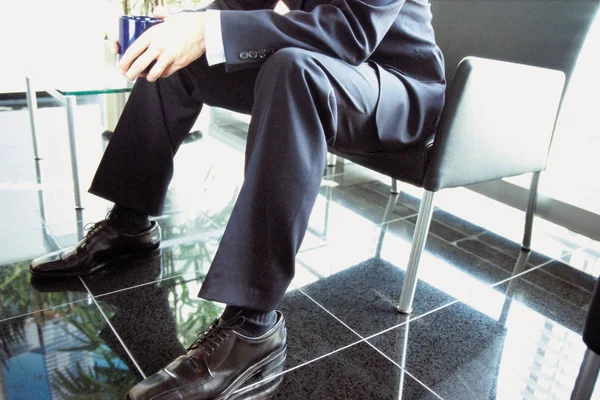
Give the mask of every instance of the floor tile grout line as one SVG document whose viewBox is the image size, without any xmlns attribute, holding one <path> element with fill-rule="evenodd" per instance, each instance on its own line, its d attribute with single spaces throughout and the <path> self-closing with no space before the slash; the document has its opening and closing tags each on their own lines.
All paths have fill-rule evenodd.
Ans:
<svg viewBox="0 0 600 400">
<path fill-rule="evenodd" d="M 562 277 L 546 271 L 542 271 L 550 275 L 555 279 L 568 284 L 575 287 L 579 290 L 583 290 L 591 294 L 593 292 L 593 288 L 591 291 L 581 286 L 567 280 Z M 555 261 L 566 265 L 571 267 L 580 272 L 585 273 L 589 275 L 588 273 L 570 265 L 561 259 L 555 258 L 533 267 L 529 271 L 535 270 L 540 267 L 544 267 Z M 585 245 L 578 248 L 565 253 L 560 257 L 570 256 L 584 251 L 588 249 Z"/>
<path fill-rule="evenodd" d="M 323 310 L 339 322 L 362 340 L 365 340 L 365 338 L 348 325 L 336 316 L 322 305 L 305 292 L 300 288 L 298 286 L 297 288 L 300 292 L 314 303 Z"/>
<path fill-rule="evenodd" d="M 478 233 L 474 234 L 452 241 L 446 241 L 450 244 L 454 246 L 459 247 L 457 244 L 459 242 L 467 240 L 476 240 L 478 236 L 479 236 L 485 233 L 486 232 L 490 232 L 483 228 L 482 227 L 483 231 Z"/>
<path fill-rule="evenodd" d="M 544 263 L 498 282 L 484 285 L 485 289 L 490 289 L 502 284 L 508 282 L 514 278 L 516 278 L 545 266 L 554 261 L 561 261 L 556 259 L 551 259 Z M 449 303 L 436 308 L 425 313 L 421 314 L 410 321 L 414 321 L 430 314 L 458 303 L 467 304 L 462 300 L 457 298 Z M 339 320 L 342 324 L 347 325 L 319 303 L 304 292 L 301 288 L 294 284 L 295 287 L 314 302 L 335 318 Z M 366 341 L 379 335 L 399 327 L 405 324 L 404 322 L 388 328 L 365 338 Z M 362 337 L 351 328 L 347 327 L 360 337 Z M 502 269 L 502 270 L 507 272 L 506 270 Z M 488 261 L 483 259 L 481 260 Z"/>
<path fill-rule="evenodd" d="M 469 221 L 465 220 L 465 222 L 469 223 L 482 229 L 482 232 L 475 234 L 469 235 L 467 233 L 459 230 L 454 227 L 447 224 L 438 220 L 436 220 L 432 217 L 431 223 L 436 222 L 436 223 L 461 235 L 468 235 L 458 239 L 454 241 L 447 240 L 442 236 L 434 232 L 430 229 L 428 232 L 428 236 L 430 234 L 435 237 L 451 245 L 455 245 L 457 242 L 478 236 L 488 231 L 484 228 L 473 224 Z M 414 222 L 408 220 L 409 218 L 418 217 L 418 211 L 417 213 L 398 219 L 389 222 L 395 222 L 404 220 L 414 226 L 416 226 L 416 221 Z M 444 211 L 443 209 L 440 210 Z"/>
<path fill-rule="evenodd" d="M 389 225 L 393 223 L 400 222 L 406 222 L 412 224 L 412 222 L 408 221 L 409 219 L 418 215 L 417 211 L 416 213 L 396 218 L 385 221 L 379 222 L 378 223 L 374 222 L 373 223 L 375 227 L 382 227 L 385 225 Z"/>
<path fill-rule="evenodd" d="M 441 396 L 434 391 L 426 384 L 420 380 L 407 369 L 401 366 L 394 360 L 373 344 L 366 340 L 364 341 L 373 349 L 385 358 L 392 363 L 403 372 L 405 373 L 415 381 L 422 386 L 439 399 L 444 400 Z"/>
<path fill-rule="evenodd" d="M 515 275 L 510 276 L 510 277 L 503 280 L 495 283 L 490 286 L 490 288 L 493 288 L 503 284 L 509 282 L 514 279 L 519 278 L 531 272 L 536 271 L 556 261 L 563 262 L 559 259 L 553 258 L 549 260 Z M 585 249 L 585 246 L 575 250 L 570 251 L 562 256 L 566 256 L 574 254 Z M 574 286 L 572 283 L 560 278 L 561 277 L 555 277 L 564 282 L 569 283 Z"/>
<path fill-rule="evenodd" d="M 365 342 L 364 340 L 358 340 L 330 352 L 317 357 L 285 370 L 279 373 L 257 382 L 241 389 L 246 389 L 249 387 L 256 387 L 273 380 L 278 377 L 321 360 L 325 358 L 359 344 Z"/>
<path fill-rule="evenodd" d="M 539 265 L 496 283 L 485 285 L 487 289 L 492 289 L 502 284 L 510 281 L 513 279 L 518 278 L 531 272 L 542 268 L 555 261 L 563 262 L 559 259 L 550 257 L 547 261 Z M 464 300 L 457 299 L 453 301 L 410 320 L 412 322 L 435 312 L 453 305 L 460 303 L 468 305 Z M 373 338 L 397 328 L 406 323 L 402 323 L 391 327 L 363 339 L 370 344 L 368 341 Z M 299 290 L 326 311 L 343 324 L 347 326 L 324 307 L 322 306 L 299 288 Z M 586 246 L 582 246 L 579 248 L 568 252 L 562 255 L 562 257 L 585 250 Z M 496 264 L 490 262 L 478 256 L 473 254 L 474 256 L 483 260 L 497 267 Z M 354 332 L 356 334 L 361 337 L 358 333 Z M 406 371 L 409 375 L 411 374 L 407 371 Z M 353 331 L 349 326 L 348 328 Z"/>
<path fill-rule="evenodd" d="M 486 228 L 484 226 L 475 224 L 470 220 L 459 216 L 439 206 L 435 206 L 434 211 L 439 210 L 467 223 L 476 227 L 482 229 L 482 231 L 478 233 L 469 235 L 457 240 L 453 242 L 448 241 L 442 238 L 445 241 L 452 244 L 453 243 L 467 239 L 474 238 L 482 235 L 486 233 L 490 233 L 496 235 L 514 243 L 521 247 L 522 245 L 521 243 L 506 236 Z M 436 222 L 442 225 L 447 228 L 454 230 L 458 233 L 467 234 L 466 232 L 460 230 L 448 223 L 437 220 L 433 217 L 432 222 Z M 579 251 L 582 249 L 587 248 L 587 246 L 578 244 L 571 242 L 573 245 L 581 246 L 577 249 L 571 251 Z M 493 248 L 503 253 L 503 254 L 510 255 L 510 254 L 499 248 L 489 245 Z M 547 255 L 542 252 L 538 251 L 538 253 L 547 257 L 552 259 L 552 257 Z M 407 193 L 409 197 L 410 196 L 417 198 L 412 195 Z M 565 244 L 565 241 L 560 243 Z M 530 250 L 535 251 L 534 248 Z M 441 238 L 440 236 L 436 235 L 436 236 Z M 532 233 L 535 235 L 535 232 Z"/>
<path fill-rule="evenodd" d="M 410 319 L 411 322 L 417 320 L 421 318 L 429 315 L 435 312 L 456 304 L 457 303 L 465 303 L 459 299 L 455 298 L 455 300 L 426 312 L 415 317 Z M 292 283 L 294 287 L 314 302 L 320 307 L 335 318 L 339 320 L 343 325 L 347 326 L 344 322 L 340 320 L 332 313 L 326 308 L 307 294 L 298 286 Z M 401 323 L 385 329 L 377 333 L 364 338 L 366 340 L 372 339 L 380 334 L 382 334 L 399 327 L 405 324 L 406 322 Z M 356 336 L 362 337 L 362 336 L 355 332 Z M 493 286 L 487 286 L 486 284 L 486 288 L 490 288 Z M 349 326 L 348 328 L 353 331 Z"/>
<path fill-rule="evenodd" d="M 22 314 L 17 315 L 2 319 L 0 319 L 0 323 L 1 323 L 14 319 L 21 317 L 28 316 L 32 315 L 36 313 L 52 310 L 69 305 L 83 302 L 91 300 L 88 293 L 88 297 L 83 299 L 76 300 L 71 302 L 63 303 L 55 306 L 49 307 L 44 308 Z"/>
<path fill-rule="evenodd" d="M 316 245 L 313 247 L 306 248 L 302 248 L 298 251 L 298 255 L 309 252 L 310 251 L 323 249 L 325 247 L 329 245 L 326 243 L 321 243 L 317 245 Z M 315 236 L 316 237 L 320 240 L 322 241 L 322 239 Z"/>
<path fill-rule="evenodd" d="M 177 278 L 186 276 L 188 274 L 178 274 L 178 275 L 156 280 L 122 289 L 97 295 L 92 294 L 84 283 L 84 286 L 88 294 L 93 297 L 102 297 L 113 294 L 159 282 L 171 280 Z M 503 280 L 487 286 L 489 288 L 494 288 L 500 285 L 508 282 L 513 279 L 518 278 L 528 273 L 542 268 L 554 261 L 560 261 L 560 259 L 551 259 L 539 265 Z M 2 322 L 16 318 L 33 314 L 39 312 L 59 308 L 68 305 L 90 300 L 86 298 L 45 308 L 22 314 L 6 318 L 0 320 Z M 564 256 L 570 255 L 584 250 L 587 247 L 583 246 L 578 249 L 569 252 L 563 255 Z M 434 310 L 432 312 L 453 304 L 457 302 L 465 303 L 458 299 L 457 300 Z M 429 314 L 429 313 L 418 316 L 416 319 Z M 397 328 L 403 324 L 399 324 L 391 328 Z M 297 288 L 304 294 L 306 295 L 298 286 L 294 285 Z M 311 298 L 316 303 L 322 307 L 318 302 Z M 324 311 L 330 312 L 328 310 L 323 307 Z M 360 338 L 361 336 L 356 333 L 355 332 Z M 83 279 L 79 277 L 81 281 Z"/>
<path fill-rule="evenodd" d="M 98 303 L 97 299 L 92 295 L 92 300 L 96 306 L 99 310 L 106 322 L 113 332 L 129 357 L 138 370 L 138 371 L 142 376 L 145 380 L 147 377 L 135 359 L 117 331 L 112 324 L 102 308 Z M 83 285 L 85 286 L 86 290 L 90 291 L 86 284 L 82 281 Z"/>
<path fill-rule="evenodd" d="M 13 316 L 6 318 L 0 319 L 0 323 L 13 319 L 34 314 L 40 312 L 56 309 L 67 305 L 74 304 L 86 301 L 89 301 L 91 297 L 98 298 L 102 298 L 109 295 L 115 294 L 129 290 L 139 288 L 150 284 L 162 282 L 171 280 L 177 278 L 184 277 L 188 275 L 188 273 L 183 273 L 161 279 L 155 280 L 145 283 L 140 284 L 117 290 L 96 295 L 89 291 L 88 287 L 83 282 L 83 277 L 80 276 L 78 277 L 83 284 L 86 290 L 87 298 L 75 300 L 71 302 L 62 303 L 54 306 L 48 307 L 25 313 Z"/>
<path fill-rule="evenodd" d="M 492 289 L 502 284 L 506 283 L 515 278 L 518 278 L 530 272 L 543 267 L 554 261 L 561 261 L 556 259 L 552 259 L 535 267 L 520 273 L 516 275 L 496 283 L 489 285 L 485 285 L 485 289 Z M 436 312 L 459 303 L 469 306 L 466 302 L 457 298 L 453 301 L 422 314 L 410 319 L 411 322 L 415 321 Z M 405 322 L 392 326 L 372 335 L 365 337 L 364 340 L 369 340 L 373 338 L 397 328 L 405 324 Z M 331 314 L 334 318 L 338 319 L 337 317 L 315 300 L 313 299 L 300 288 L 297 289 L 300 291 L 312 300 L 327 312 Z M 356 334 L 360 337 L 361 337 L 357 332 Z M 341 320 L 340 322 L 345 325 Z M 567 253 L 568 255 L 573 253 Z M 581 249 L 576 250 L 580 251 Z"/>
<path fill-rule="evenodd" d="M 495 234 L 509 241 L 514 243 L 518 246 L 522 246 L 521 244 L 505 236 L 498 234 L 478 225 L 474 225 L 482 228 L 481 232 L 464 237 L 454 241 L 450 241 L 430 231 L 428 233 L 444 242 L 461 250 L 500 269 L 506 271 L 503 267 L 493 262 L 457 245 L 457 243 L 464 240 L 476 238 L 486 233 L 490 233 Z M 375 226 L 380 227 L 387 224 L 404 221 L 410 218 L 419 215 L 417 214 L 413 214 L 408 216 L 407 216 L 379 223 L 375 223 Z M 550 260 L 541 264 L 544 265 L 551 261 L 557 261 L 562 262 L 561 260 L 531 248 L 530 251 L 535 252 L 546 257 Z M 485 245 L 503 254 L 504 255 L 511 256 L 511 254 L 488 243 L 482 242 Z M 578 248 L 569 250 L 563 256 L 575 253 L 583 250 L 587 247 L 580 244 Z M 435 221 L 447 228 L 455 231 L 458 233 L 464 233 L 440 221 Z M 469 220 L 464 220 L 468 223 L 472 224 Z"/>
<path fill-rule="evenodd" d="M 82 284 L 84 288 L 90 297 L 93 298 L 94 296 L 94 295 L 91 291 L 87 286 L 82 276 L 79 276 L 77 277 Z M 88 299 L 89 301 L 89 298 Z"/>
<path fill-rule="evenodd" d="M 412 374 L 406 369 L 401 366 L 378 348 L 372 344 L 368 341 L 371 337 L 365 338 L 348 325 L 305 292 L 300 288 L 297 289 L 312 301 L 319 307 L 360 338 L 367 344 L 389 361 L 391 362 L 417 382 L 420 384 L 440 399 L 444 400 L 440 396 Z M 414 319 L 408 319 L 411 321 L 418 320 L 421 316 L 428 315 L 433 312 L 454 304 L 454 302 L 447 305 L 443 306 L 431 311 L 426 314 L 420 315 Z M 397 325 L 395 328 L 399 327 L 407 323 L 407 320 L 401 324 Z"/>
<path fill-rule="evenodd" d="M 135 289 L 146 286 L 151 284 L 163 282 L 187 276 L 189 274 L 191 275 L 191 271 L 190 273 L 184 273 L 160 279 L 154 280 L 144 283 L 139 284 L 125 288 L 120 289 L 113 291 L 100 294 L 92 296 L 97 298 L 101 298 L 106 296 L 115 294 L 130 290 Z"/>
<path fill-rule="evenodd" d="M 505 272 L 509 272 L 501 266 L 490 260 L 482 257 L 464 248 L 457 245 L 458 242 L 470 239 L 476 238 L 486 233 L 496 234 L 480 226 L 482 231 L 478 233 L 467 236 L 454 241 L 450 241 L 430 231 L 427 235 L 431 235 L 444 242 L 478 259 L 483 261 L 500 270 Z M 407 219 L 419 215 L 417 214 L 410 215 L 378 223 L 373 223 L 377 227 L 388 226 L 392 223 L 404 221 L 413 224 Z M 526 271 L 531 271 L 538 268 L 536 267 L 544 266 L 554 261 L 563 262 L 561 259 L 550 256 L 534 249 L 529 250 L 537 253 L 548 258 L 549 260 Z M 578 248 L 567 251 L 562 257 L 579 252 L 587 248 L 585 245 L 579 245 Z M 486 246 L 491 248 L 507 256 L 512 256 L 511 254 L 490 244 L 483 242 L 482 243 Z M 439 221 L 436 221 L 442 225 L 459 233 L 463 233 L 453 227 Z M 514 241 L 507 237 L 500 235 L 503 238 L 514 243 L 518 246 L 520 246 L 519 242 Z M 505 280 L 495 284 L 491 287 L 505 282 Z M 557 278 L 568 283 L 572 283 L 558 277 Z M 464 220 L 469 223 L 471 221 Z"/>
<path fill-rule="evenodd" d="M 529 271 L 531 271 L 542 267 L 546 265 L 548 263 L 545 263 L 541 265 L 536 267 L 537 268 L 534 268 L 530 270 Z M 503 283 L 501 282 L 500 282 L 496 284 L 491 286 L 491 287 L 495 287 L 493 286 Z M 528 271 L 524 271 L 527 272 L 528 272 Z M 519 276 L 514 276 L 517 277 Z M 168 279 L 170 278 L 165 278 Z"/>
<path fill-rule="evenodd" d="M 316 269 L 301 260 L 297 260 L 296 262 L 303 268 L 313 275 L 315 277 L 318 279 L 323 279 L 324 277 L 323 275 L 319 273 Z M 298 289 L 300 289 L 297 285 L 292 282 L 291 284 Z M 319 249 L 321 248 L 316 248 Z"/>
<path fill-rule="evenodd" d="M 461 251 L 482 261 L 501 271 L 508 273 L 510 273 L 509 271 L 494 262 L 480 256 L 468 250 L 456 245 L 442 239 L 447 243 Z M 526 271 L 530 271 L 540 266 L 544 266 L 551 262 L 556 261 L 563 262 L 559 259 L 553 258 L 549 256 L 545 256 L 549 258 L 549 260 Z M 493 285 L 498 285 L 496 284 L 502 283 L 507 280 L 509 280 L 512 278 L 506 278 L 505 280 L 498 283 L 494 283 Z M 573 251 L 569 251 L 564 255 L 572 254 Z M 510 256 L 509 254 L 502 252 L 502 254 Z M 535 251 L 534 249 L 529 251 Z M 537 253 L 544 255 L 543 253 Z M 517 260 L 515 258 L 515 263 Z"/>
<path fill-rule="evenodd" d="M 496 264 L 492 261 L 486 259 L 464 248 L 457 245 L 457 243 L 463 241 L 467 239 L 473 239 L 477 240 L 477 236 L 481 236 L 486 233 L 490 233 L 495 234 L 511 242 L 520 247 L 520 251 L 522 251 L 523 247 L 521 243 L 516 242 L 505 236 L 500 235 L 488 230 L 486 230 L 478 234 L 452 242 L 447 242 L 466 252 L 471 255 L 487 261 L 490 263 L 503 269 L 502 267 Z M 512 257 L 511 251 L 510 252 L 486 242 L 480 241 L 481 244 L 498 252 L 505 256 Z M 548 259 L 549 260 L 541 264 L 545 265 L 549 261 L 558 261 L 563 262 L 559 259 L 551 256 L 539 251 L 532 248 L 528 251 L 534 252 Z M 586 246 L 582 245 L 578 245 L 579 247 L 572 249 L 568 250 L 563 256 L 569 255 L 583 250 L 587 248 Z"/>
<path fill-rule="evenodd" d="M 457 298 L 449 303 L 438 307 L 434 309 L 419 315 L 416 317 L 409 320 L 411 322 L 416 321 L 422 318 L 430 315 L 436 312 L 457 304 L 457 303 L 461 303 L 466 304 Z M 369 340 L 398 328 L 406 324 L 406 320 L 405 322 L 395 325 L 373 334 L 369 336 L 365 337 L 365 340 Z"/>
<path fill-rule="evenodd" d="M 551 262 L 557 261 L 563 263 L 565 263 L 559 258 L 553 257 L 535 249 L 531 248 L 529 251 L 533 253 L 534 252 L 543 256 L 547 258 L 548 260 L 527 270 L 528 271 L 535 269 L 541 266 L 545 266 Z M 491 264 L 496 267 L 506 271 L 503 267 L 499 265 L 494 262 L 480 256 L 462 247 L 458 246 L 455 243 L 449 242 L 448 243 L 452 244 L 459 249 L 471 255 L 487 262 Z M 578 248 L 568 250 L 560 257 L 564 257 L 581 251 L 586 249 L 587 247 L 580 244 Z M 507 256 L 512 257 L 512 254 L 490 244 L 484 242 L 480 242 L 485 245 L 485 246 L 495 250 L 502 254 Z M 514 243 L 518 246 L 521 246 L 519 251 L 523 251 L 522 243 L 521 244 L 501 235 L 498 235 L 503 238 Z M 472 237 L 479 236 L 487 232 L 492 233 L 493 232 L 486 230 Z M 464 240 L 463 238 L 458 241 Z"/>
<path fill-rule="evenodd" d="M 467 224 L 471 225 L 476 228 L 481 229 L 481 231 L 477 233 L 470 234 L 459 228 L 448 223 L 438 220 L 437 221 L 433 215 L 432 217 L 432 221 L 459 234 L 463 235 L 465 236 L 452 242 L 447 240 L 445 240 L 449 243 L 454 243 L 463 240 L 476 237 L 486 232 L 491 232 L 484 227 L 477 225 L 470 221 L 459 217 L 456 215 L 442 208 L 436 208 L 436 209 L 448 214 L 453 217 L 463 221 Z"/>
<path fill-rule="evenodd" d="M 483 261 L 493 267 L 502 271 L 509 273 L 506 269 L 499 265 L 470 251 L 459 246 L 453 244 L 449 242 L 446 242 L 449 244 L 459 250 L 481 261 Z"/>
<path fill-rule="evenodd" d="M 485 289 L 492 289 L 511 280 L 543 267 L 547 265 L 553 261 L 557 261 L 556 259 L 552 259 L 533 268 L 522 272 L 516 275 L 496 283 L 489 285 L 485 285 Z M 449 303 L 419 315 L 413 319 L 410 319 L 411 322 L 420 319 L 433 313 L 454 305 L 460 303 L 468 305 L 464 300 L 456 299 Z M 388 332 L 401 326 L 405 324 L 406 322 L 401 323 L 385 329 L 379 332 L 364 338 L 367 341 L 380 335 Z M 337 319 L 337 317 L 331 313 L 325 308 L 299 288 L 300 291 L 333 316 Z M 506 294 L 503 295 L 506 297 Z"/>
<path fill-rule="evenodd" d="M 538 253 L 547 256 L 548 260 L 538 265 L 525 270 L 518 274 L 509 276 L 509 277 L 497 282 L 490 284 L 484 284 L 488 288 L 495 288 L 516 278 L 519 278 L 531 272 L 535 271 L 548 265 L 553 262 L 559 262 L 564 263 L 561 259 L 548 256 L 539 252 Z M 461 247 L 453 245 L 458 249 L 480 260 L 485 262 L 495 268 L 506 273 L 511 273 L 495 263 L 469 251 Z M 563 257 L 577 253 L 586 249 L 586 246 L 582 246 L 577 249 L 571 250 L 561 256 Z M 557 276 L 553 276 L 559 280 L 565 282 L 574 286 L 581 290 L 584 290 L 578 286 Z M 503 252 L 502 253 L 509 256 L 511 255 Z M 530 252 L 536 251 L 531 248 Z M 515 263 L 518 262 L 516 258 Z M 534 285 L 538 288 L 540 286 Z M 460 301 L 464 303 L 464 301 L 458 300 Z"/>
<path fill-rule="evenodd" d="M 440 240 L 444 243 L 456 248 L 457 249 L 486 263 L 495 268 L 505 272 L 509 272 L 501 266 L 468 250 L 456 245 L 458 241 L 466 240 L 463 238 L 453 242 L 449 241 L 442 237 L 430 231 L 429 231 L 427 236 L 431 235 L 436 238 Z M 386 224 L 389 224 L 395 222 L 400 222 L 410 217 L 411 216 L 405 217 L 391 221 L 383 223 L 375 224 L 376 227 L 381 227 Z M 485 231 L 471 236 L 473 237 L 477 236 L 485 232 Z M 502 253 L 508 255 L 510 254 Z"/>
<path fill-rule="evenodd" d="M 533 270 L 534 270 L 546 265 L 546 263 L 544 263 L 544 264 L 532 269 Z M 490 287 L 495 287 L 493 286 L 498 285 L 502 283 L 503 282 L 499 282 L 496 284 L 494 284 Z M 508 278 L 507 281 L 513 278 L 512 276 L 511 278 Z M 171 279 L 169 278 L 165 278 L 165 280 L 167 279 Z M 514 276 L 514 277 L 518 277 L 519 276 Z M 344 173 L 340 174 L 340 175 L 344 175 L 342 174 Z M 527 272 L 526 270 L 525 272 Z M 66 304 L 68 304 L 67 302 Z"/>
</svg>

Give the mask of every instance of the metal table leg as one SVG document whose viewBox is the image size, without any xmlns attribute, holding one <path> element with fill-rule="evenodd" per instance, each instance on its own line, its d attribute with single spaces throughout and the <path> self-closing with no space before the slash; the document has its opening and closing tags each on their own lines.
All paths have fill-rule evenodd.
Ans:
<svg viewBox="0 0 600 400">
<path fill-rule="evenodd" d="M 83 209 L 83 205 L 81 199 L 78 165 L 76 145 L 74 114 L 74 110 L 76 106 L 76 96 L 65 96 L 69 139 L 70 155 L 75 202 L 75 209 Z"/>
<path fill-rule="evenodd" d="M 74 112 L 76 105 L 76 96 L 65 96 L 55 90 L 47 89 L 47 92 L 62 105 L 66 107 L 67 120 L 69 137 L 70 155 L 72 174 L 75 203 L 75 208 L 79 210 L 83 208 L 81 197 L 76 147 L 75 127 L 74 118 Z M 26 80 L 27 93 L 26 91 L 30 120 L 35 159 L 41 160 L 38 147 L 36 123 L 37 113 L 37 99 L 36 94 L 31 83 L 31 78 L 27 75 Z"/>
<path fill-rule="evenodd" d="M 29 113 L 34 155 L 35 160 L 41 160 L 38 147 L 37 134 L 36 126 L 37 112 L 37 98 L 36 93 L 32 86 L 30 77 L 26 77 L 26 96 Z"/>
</svg>

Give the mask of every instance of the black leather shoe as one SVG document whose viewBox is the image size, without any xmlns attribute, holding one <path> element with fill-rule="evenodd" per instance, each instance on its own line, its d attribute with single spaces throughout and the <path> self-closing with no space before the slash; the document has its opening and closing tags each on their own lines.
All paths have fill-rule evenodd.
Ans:
<svg viewBox="0 0 600 400">
<path fill-rule="evenodd" d="M 189 347 L 186 355 L 180 356 L 160 371 L 134 386 L 128 393 L 128 400 L 159 400 L 184 399 L 221 400 L 230 399 L 234 392 L 251 378 L 259 374 L 268 375 L 282 366 L 286 357 L 286 329 L 283 315 L 278 311 L 276 325 L 262 336 L 254 338 L 247 337 L 236 332 L 235 328 L 243 324 L 243 317 L 238 317 L 226 322 L 217 320 Z"/>
<path fill-rule="evenodd" d="M 31 262 L 30 271 L 35 278 L 54 278 L 87 275 L 110 265 L 118 265 L 122 262 L 136 261 L 145 261 L 160 256 L 160 247 L 161 233 L 159 225 L 153 221 L 149 229 L 137 234 L 127 234 L 119 232 L 112 227 L 107 219 L 97 223 L 89 230 L 87 234 L 76 246 L 60 250 L 35 259 Z"/>
</svg>

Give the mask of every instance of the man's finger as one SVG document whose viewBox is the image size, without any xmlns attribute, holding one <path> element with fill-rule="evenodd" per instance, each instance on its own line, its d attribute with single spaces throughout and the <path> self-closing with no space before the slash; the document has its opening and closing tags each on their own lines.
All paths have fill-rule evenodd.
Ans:
<svg viewBox="0 0 600 400">
<path fill-rule="evenodd" d="M 125 72 L 125 76 L 130 80 L 134 80 L 158 57 L 157 53 L 149 49 L 148 49 L 137 58 L 131 65 L 129 69 Z"/>
<path fill-rule="evenodd" d="M 150 44 L 150 38 L 145 31 L 141 36 L 132 43 L 127 50 L 122 56 L 119 61 L 118 65 L 122 72 L 125 73 L 130 70 L 133 62 L 143 53 L 147 50 Z"/>
<path fill-rule="evenodd" d="M 164 73 L 167 69 L 171 68 L 173 60 L 169 57 L 163 55 L 157 59 L 154 65 L 146 76 L 146 79 L 150 82 L 155 82 L 159 77 L 164 77 Z"/>
<path fill-rule="evenodd" d="M 174 64 L 176 63 L 172 63 L 164 70 L 160 76 L 162 78 L 167 78 L 180 69 L 181 69 L 181 67 Z"/>
</svg>

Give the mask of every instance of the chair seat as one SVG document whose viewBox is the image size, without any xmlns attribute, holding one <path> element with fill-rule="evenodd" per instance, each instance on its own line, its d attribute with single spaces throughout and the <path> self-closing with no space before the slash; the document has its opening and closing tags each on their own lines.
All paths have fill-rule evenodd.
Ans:
<svg viewBox="0 0 600 400">
<path fill-rule="evenodd" d="M 354 152 L 333 148 L 329 149 L 330 152 L 351 161 L 397 180 L 408 183 L 418 187 L 423 187 L 424 180 L 427 162 L 433 145 L 433 136 L 430 139 L 417 145 L 398 150 L 366 153 L 362 152 Z"/>
</svg>

